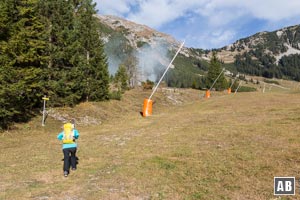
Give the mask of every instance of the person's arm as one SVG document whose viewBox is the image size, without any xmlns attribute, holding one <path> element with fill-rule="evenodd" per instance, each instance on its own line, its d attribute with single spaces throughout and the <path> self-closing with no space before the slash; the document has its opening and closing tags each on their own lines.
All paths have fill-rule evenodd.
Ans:
<svg viewBox="0 0 300 200">
<path fill-rule="evenodd" d="M 63 138 L 63 132 L 62 132 L 58 134 L 57 138 L 58 140 L 62 140 Z"/>
<path fill-rule="evenodd" d="M 77 139 L 79 138 L 79 134 L 78 130 L 74 129 L 74 138 Z"/>
</svg>

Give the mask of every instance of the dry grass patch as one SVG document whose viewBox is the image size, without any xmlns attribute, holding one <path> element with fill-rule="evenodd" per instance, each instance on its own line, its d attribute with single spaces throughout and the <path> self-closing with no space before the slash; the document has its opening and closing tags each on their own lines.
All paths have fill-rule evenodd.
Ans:
<svg viewBox="0 0 300 200">
<path fill-rule="evenodd" d="M 78 157 L 79 161 L 78 170 L 65 179 L 62 175 L 62 154 L 60 145 L 56 138 L 62 123 L 49 116 L 45 128 L 39 127 L 40 119 L 35 119 L 28 124 L 18 125 L 18 129 L 1 135 L 0 174 L 0 199 L 258 199 L 273 199 L 273 176 L 295 176 L 300 179 L 299 152 L 300 112 L 299 93 L 247 93 L 232 95 L 217 93 L 209 99 L 198 98 L 203 93 L 193 90 L 159 91 L 154 98 L 153 116 L 142 118 L 140 114 L 143 100 L 149 96 L 149 91 L 134 90 L 128 92 L 121 101 L 86 103 L 71 109 L 58 110 L 55 112 L 74 117 L 78 120 L 82 117 L 87 116 L 102 122 L 97 124 L 78 123 L 80 134 Z"/>
</svg>

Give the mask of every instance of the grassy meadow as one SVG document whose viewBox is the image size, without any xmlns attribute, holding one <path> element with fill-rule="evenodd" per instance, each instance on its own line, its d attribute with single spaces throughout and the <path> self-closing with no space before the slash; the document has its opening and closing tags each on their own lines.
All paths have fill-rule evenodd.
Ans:
<svg viewBox="0 0 300 200">
<path fill-rule="evenodd" d="M 41 116 L 25 124 L 18 124 L 12 129 L 0 134 L 0 199 L 34 199 L 38 200 L 57 199 L 75 200 L 122 199 L 182 199 L 186 200 L 201 199 L 247 199 L 251 200 L 272 199 L 300 199 L 299 189 L 297 187 L 295 196 L 278 197 L 273 195 L 273 176 L 293 176 L 300 181 L 300 92 L 295 86 L 292 90 L 268 89 L 263 94 L 261 91 L 228 95 L 224 92 L 212 92 L 210 99 L 203 99 L 204 92 L 197 90 L 159 90 L 154 96 L 153 115 L 145 118 L 141 117 L 143 99 L 148 97 L 151 91 L 133 90 L 127 92 L 120 101 L 92 103 L 84 103 L 73 108 L 52 108 L 45 127 L 41 127 Z M 66 179 L 62 174 L 63 156 L 60 142 L 55 138 L 61 130 L 62 123 L 58 117 L 75 118 L 78 122 L 77 127 L 80 133 L 78 152 L 79 162 L 77 171 L 71 173 Z"/>
</svg>

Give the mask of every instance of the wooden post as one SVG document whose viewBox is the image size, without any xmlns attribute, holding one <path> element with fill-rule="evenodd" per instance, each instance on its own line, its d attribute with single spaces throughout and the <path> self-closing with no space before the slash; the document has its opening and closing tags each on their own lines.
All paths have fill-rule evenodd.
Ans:
<svg viewBox="0 0 300 200">
<path fill-rule="evenodd" d="M 42 126 L 45 126 L 46 110 L 46 101 L 47 101 L 50 99 L 45 96 L 42 98 L 44 102 L 43 103 L 43 115 L 42 122 Z"/>
</svg>

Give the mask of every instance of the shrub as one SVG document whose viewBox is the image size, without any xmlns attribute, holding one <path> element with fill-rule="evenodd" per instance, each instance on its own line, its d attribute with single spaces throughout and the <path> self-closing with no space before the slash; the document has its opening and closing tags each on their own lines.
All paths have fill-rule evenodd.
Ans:
<svg viewBox="0 0 300 200">
<path fill-rule="evenodd" d="M 119 90 L 117 91 L 113 91 L 109 93 L 109 99 L 114 100 L 121 100 L 122 96 L 122 94 Z"/>
<path fill-rule="evenodd" d="M 143 89 L 152 89 L 154 85 L 154 82 L 149 80 L 145 81 L 147 82 L 142 82 L 142 85 Z"/>
<path fill-rule="evenodd" d="M 239 92 L 253 92 L 257 90 L 257 89 L 252 87 L 246 86 L 241 86 L 238 91 Z"/>
<path fill-rule="evenodd" d="M 141 41 L 137 41 L 137 47 L 140 48 L 144 46 L 150 47 L 150 46 L 147 42 Z"/>
<path fill-rule="evenodd" d="M 267 83 L 273 84 L 280 85 L 278 81 L 272 80 L 264 79 L 264 82 Z"/>
</svg>

